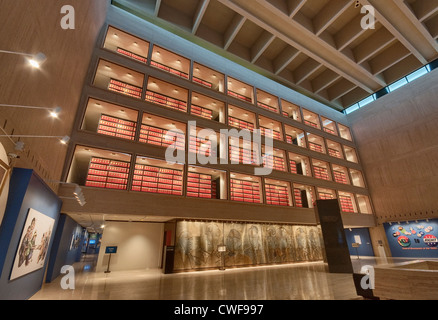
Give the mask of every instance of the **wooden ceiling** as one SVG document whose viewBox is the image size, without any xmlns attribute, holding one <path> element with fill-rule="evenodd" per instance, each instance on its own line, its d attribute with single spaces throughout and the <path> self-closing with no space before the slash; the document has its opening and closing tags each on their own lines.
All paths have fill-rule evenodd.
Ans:
<svg viewBox="0 0 438 320">
<path fill-rule="evenodd" d="M 338 110 L 342 110 L 372 94 L 402 77 L 438 58 L 438 0 L 245 0 L 112 0 L 113 4 L 170 30 L 178 30 L 178 35 L 209 48 L 242 64 L 291 88 L 309 96 Z M 368 12 L 361 13 L 362 6 L 373 6 L 376 21 L 374 29 L 362 29 L 361 23 Z"/>
</svg>

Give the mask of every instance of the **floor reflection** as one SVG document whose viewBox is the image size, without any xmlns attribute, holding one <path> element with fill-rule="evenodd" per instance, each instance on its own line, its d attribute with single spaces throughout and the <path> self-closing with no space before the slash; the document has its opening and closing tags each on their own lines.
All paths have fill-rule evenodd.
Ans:
<svg viewBox="0 0 438 320">
<path fill-rule="evenodd" d="M 332 274 L 328 273 L 327 265 L 321 262 L 303 263 L 260 267 L 228 269 L 224 271 L 218 270 L 173 274 L 163 274 L 161 270 L 114 271 L 110 273 L 95 272 L 96 256 L 85 256 L 82 260 L 74 265 L 75 271 L 75 290 L 62 290 L 60 283 L 63 275 L 59 276 L 54 282 L 44 285 L 31 299 L 36 300 L 343 300 L 358 299 L 351 274 Z M 369 261 L 361 260 L 361 264 Z M 353 264 L 360 266 L 352 260 Z"/>
<path fill-rule="evenodd" d="M 96 256 L 92 255 L 83 257 L 81 261 L 75 264 L 75 290 L 65 290 L 61 289 L 62 274 L 53 282 L 45 285 L 30 299 L 37 300 L 362 300 L 356 293 L 352 275 L 329 273 L 327 265 L 322 262 L 301 263 L 271 266 L 204 271 L 173 274 L 163 274 L 161 270 L 114 271 L 107 273 L 95 271 Z M 383 260 L 373 257 L 364 257 L 350 256 L 354 272 L 359 272 L 362 267 L 366 265 L 374 266 L 378 265 L 402 263 L 414 259 L 390 258 Z"/>
</svg>

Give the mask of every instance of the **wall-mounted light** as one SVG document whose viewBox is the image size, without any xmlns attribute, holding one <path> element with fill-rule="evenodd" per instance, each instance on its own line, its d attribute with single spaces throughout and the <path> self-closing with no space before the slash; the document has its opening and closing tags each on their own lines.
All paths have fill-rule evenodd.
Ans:
<svg viewBox="0 0 438 320">
<path fill-rule="evenodd" d="M 62 144 L 66 144 L 70 141 L 70 137 L 68 136 L 45 136 L 27 135 L 0 135 L 0 137 L 7 137 L 12 138 L 10 137 L 28 138 L 58 138 Z M 23 146 L 25 145 L 23 144 L 25 143 L 21 142 Z"/>
<path fill-rule="evenodd" d="M 29 62 L 31 66 L 35 68 L 39 68 L 47 59 L 47 58 L 44 54 L 40 52 L 36 54 L 31 54 L 19 52 L 12 51 L 0 50 L 0 53 L 13 54 L 17 55 L 21 55 L 27 57 Z"/>
<path fill-rule="evenodd" d="M 80 185 L 76 185 L 73 193 L 75 197 L 75 198 L 81 206 L 84 206 L 86 203 L 85 198 L 83 194 L 82 189 L 78 186 Z"/>
<path fill-rule="evenodd" d="M 52 117 L 57 118 L 59 115 L 62 109 L 62 108 L 58 106 L 54 108 L 45 107 L 33 106 L 14 105 L 6 104 L 0 104 L 0 107 L 11 107 L 15 108 L 32 109 L 37 109 L 48 110 L 50 114 Z"/>
<path fill-rule="evenodd" d="M 42 53 L 37 53 L 37 54 L 32 56 L 29 60 L 29 64 L 30 63 L 32 67 L 36 68 L 40 68 L 41 64 L 42 64 L 47 60 L 46 56 Z"/>
<path fill-rule="evenodd" d="M 60 197 L 58 198 L 65 199 L 76 199 L 80 206 L 84 206 L 86 203 L 84 195 L 80 186 L 75 183 L 69 183 L 61 181 L 56 181 L 50 180 L 47 182 L 63 184 L 67 185 L 71 185 L 75 186 L 75 188 L 73 192 L 74 197 Z"/>
</svg>

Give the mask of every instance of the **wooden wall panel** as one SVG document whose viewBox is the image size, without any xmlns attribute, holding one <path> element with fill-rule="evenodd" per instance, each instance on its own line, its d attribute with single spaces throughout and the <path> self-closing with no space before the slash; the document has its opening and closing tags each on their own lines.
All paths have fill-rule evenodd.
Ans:
<svg viewBox="0 0 438 320">
<path fill-rule="evenodd" d="M 73 123 L 96 38 L 105 20 L 109 1 L 105 0 L 93 1 L 42 0 L 36 1 L 19 0 L 15 1 L 0 0 L 0 50 L 16 51 L 28 53 L 43 52 L 48 58 L 39 70 L 30 68 L 25 58 L 21 56 L 0 53 L 0 103 L 5 104 L 49 107 L 62 106 L 62 113 L 58 119 L 50 119 L 46 110 L 35 110 L 0 107 L 0 134 L 45 135 L 65 136 L 71 134 Z M 14 152 L 21 156 L 12 165 L 33 169 L 46 180 L 59 180 L 64 163 L 67 148 L 56 139 L 30 138 L 22 138 L 26 145 L 24 151 L 20 153 L 15 151 L 13 143 L 7 138 L 0 137 L 0 142 L 4 144 L 8 152 Z M 60 23 L 62 17 L 61 8 L 65 5 L 72 5 L 75 10 L 75 30 L 62 30 Z M 57 184 L 51 185 L 56 190 Z"/>
</svg>

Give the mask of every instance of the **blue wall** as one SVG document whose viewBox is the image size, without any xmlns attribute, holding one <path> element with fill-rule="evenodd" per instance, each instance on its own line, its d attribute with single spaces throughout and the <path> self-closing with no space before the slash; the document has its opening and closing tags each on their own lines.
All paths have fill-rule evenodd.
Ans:
<svg viewBox="0 0 438 320">
<path fill-rule="evenodd" d="M 56 230 L 62 202 L 52 190 L 30 169 L 14 168 L 11 176 L 8 200 L 3 221 L 0 227 L 0 300 L 5 300 L 12 299 L 17 300 L 28 299 L 41 288 L 48 261 L 46 258 L 44 267 L 14 280 L 9 280 L 16 253 L 29 209 L 32 208 L 56 220 L 53 229 Z M 53 232 L 49 245 L 48 252 L 50 252 L 55 232 Z"/>
<path fill-rule="evenodd" d="M 389 246 L 393 257 L 428 258 L 438 258 L 438 222 L 437 218 L 432 220 L 426 220 L 412 221 L 397 223 L 384 223 L 384 227 Z"/>
<path fill-rule="evenodd" d="M 61 268 L 65 265 L 71 265 L 80 260 L 83 237 L 83 229 L 75 221 L 66 215 L 61 214 L 56 232 L 52 249 L 50 254 L 49 263 L 47 269 L 46 282 L 50 282 L 60 275 Z M 76 248 L 71 246 L 72 238 L 75 234 L 79 234 L 79 242 Z"/>
<path fill-rule="evenodd" d="M 369 256 L 374 256 L 374 252 L 372 246 L 369 231 L 367 228 L 355 228 L 350 230 L 345 228 L 345 232 L 348 244 L 350 255 Z M 351 245 L 356 242 L 355 236 L 360 236 L 361 245 L 357 248 L 355 248 Z"/>
</svg>

